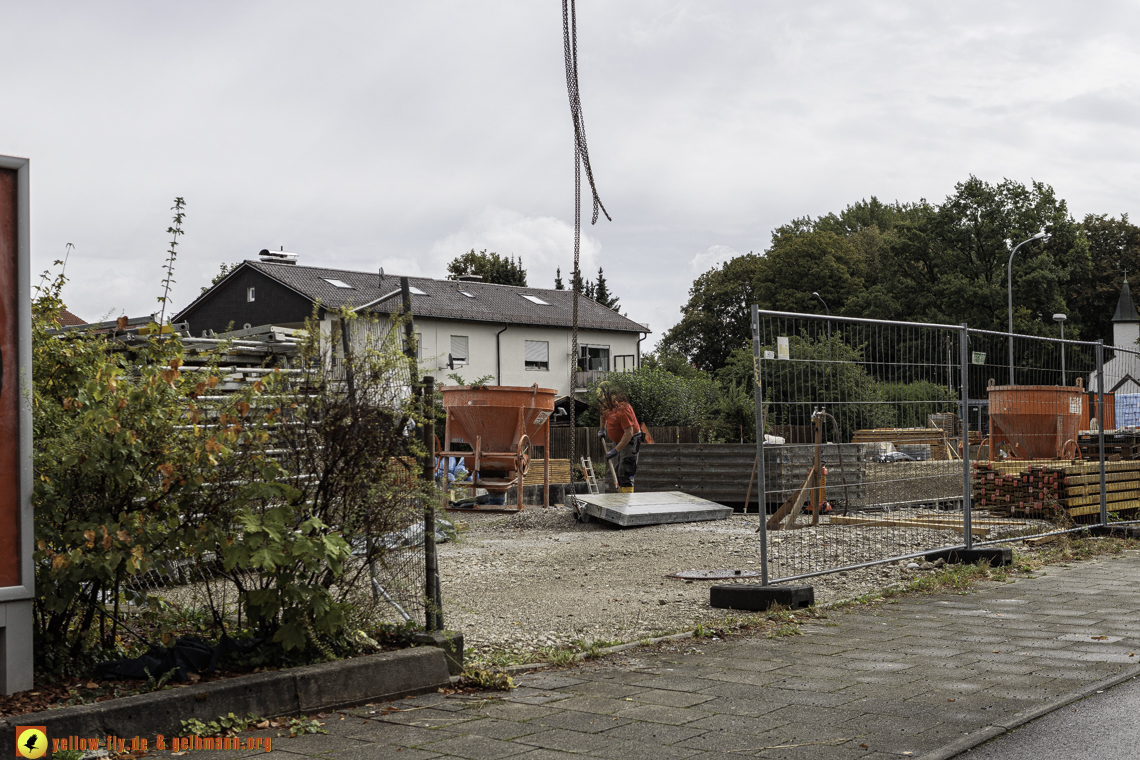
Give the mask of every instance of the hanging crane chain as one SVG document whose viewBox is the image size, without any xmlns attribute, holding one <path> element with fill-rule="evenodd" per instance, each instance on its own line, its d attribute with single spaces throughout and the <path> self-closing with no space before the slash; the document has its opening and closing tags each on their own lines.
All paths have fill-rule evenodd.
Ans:
<svg viewBox="0 0 1140 760">
<path fill-rule="evenodd" d="M 572 280 L 572 351 L 570 365 L 570 383 L 569 404 L 571 481 L 574 482 L 573 467 L 575 462 L 576 434 L 576 406 L 574 396 L 578 358 L 579 291 L 582 281 L 580 270 L 581 206 L 581 175 L 583 166 L 592 192 L 593 206 L 591 224 L 596 224 L 600 212 L 605 215 L 607 220 L 613 221 L 602 204 L 597 192 L 588 153 L 583 113 L 580 98 L 577 72 L 576 17 L 574 0 L 562 0 L 563 16 L 564 52 L 568 95 L 574 131 L 575 165 L 575 194 L 573 267 Z"/>
</svg>

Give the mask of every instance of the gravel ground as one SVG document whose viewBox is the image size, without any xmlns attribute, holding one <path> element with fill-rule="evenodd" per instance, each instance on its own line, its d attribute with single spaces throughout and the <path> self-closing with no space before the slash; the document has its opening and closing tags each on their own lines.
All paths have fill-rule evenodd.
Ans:
<svg viewBox="0 0 1140 760">
<path fill-rule="evenodd" d="M 757 515 L 735 515 L 728 520 L 621 529 L 597 522 L 578 523 L 566 508 L 530 508 L 516 515 L 448 514 L 462 525 L 460 540 L 439 546 L 446 625 L 464 633 L 468 647 L 476 651 L 507 650 L 518 654 L 577 641 L 631 641 L 668 632 L 691 630 L 697 622 L 721 620 L 726 612 L 709 606 L 709 581 L 686 582 L 665 577 L 668 573 L 692 569 L 756 569 L 760 565 Z M 817 603 L 854 598 L 915 577 L 924 570 L 904 562 L 812 578 Z M 850 526 L 832 526 L 828 530 L 829 541 L 867 546 L 866 531 Z M 930 530 L 908 533 L 927 547 L 959 543 L 960 534 Z"/>
</svg>

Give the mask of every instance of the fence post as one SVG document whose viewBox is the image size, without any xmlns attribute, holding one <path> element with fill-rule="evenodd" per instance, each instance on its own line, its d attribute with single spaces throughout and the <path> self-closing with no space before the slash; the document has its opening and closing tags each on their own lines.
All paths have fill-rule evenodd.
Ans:
<svg viewBox="0 0 1140 760">
<path fill-rule="evenodd" d="M 967 550 L 972 549 L 972 491 L 970 462 L 968 418 L 969 380 L 969 336 L 967 323 L 963 322 L 960 327 L 960 413 L 962 424 L 962 467 L 963 489 L 963 525 L 965 546 Z"/>
<path fill-rule="evenodd" d="M 1103 369 L 1104 343 L 1102 339 L 1097 341 L 1095 353 L 1097 373 L 1097 412 L 1098 430 L 1100 485 L 1100 517 L 1102 526 L 1107 526 L 1108 522 L 1106 491 L 1105 437 L 1104 394 L 1104 380 Z"/>
<path fill-rule="evenodd" d="M 754 400 L 756 417 L 758 505 L 759 529 L 761 542 L 760 546 L 761 582 L 764 587 L 768 585 L 767 517 L 766 510 L 764 445 L 763 395 L 760 368 L 760 333 L 758 304 L 752 304 L 753 361 L 754 383 Z"/>
<path fill-rule="evenodd" d="M 425 598 L 425 628 L 429 631 L 440 631 L 444 629 L 437 549 L 435 539 L 435 513 L 434 500 L 430 498 L 424 500 Z M 426 453 L 422 471 L 423 478 L 430 482 L 434 480 L 435 464 L 434 401 L 435 382 L 433 376 L 428 376 L 423 379 L 422 394 L 422 406 L 424 418 L 423 431 L 423 444 Z M 444 489 L 447 483 L 445 474 L 443 484 Z"/>
</svg>

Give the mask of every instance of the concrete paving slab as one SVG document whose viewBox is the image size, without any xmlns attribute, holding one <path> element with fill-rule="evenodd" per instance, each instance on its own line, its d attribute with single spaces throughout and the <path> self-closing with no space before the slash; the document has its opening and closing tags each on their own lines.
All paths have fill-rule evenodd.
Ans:
<svg viewBox="0 0 1140 760">
<path fill-rule="evenodd" d="M 732 509 L 698 497 L 678 492 L 644 492 L 640 493 L 582 494 L 575 497 L 584 512 L 591 517 L 625 527 L 727 519 L 732 516 Z"/>
</svg>

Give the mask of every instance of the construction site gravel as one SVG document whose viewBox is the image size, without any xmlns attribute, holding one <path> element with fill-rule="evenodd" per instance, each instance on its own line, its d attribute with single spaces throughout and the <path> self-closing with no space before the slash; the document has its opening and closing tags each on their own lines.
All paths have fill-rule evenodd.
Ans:
<svg viewBox="0 0 1140 760">
<path fill-rule="evenodd" d="M 760 541 L 757 515 L 735 515 L 727 520 L 619 529 L 599 522 L 579 523 L 567 508 L 529 508 L 515 515 L 451 514 L 461 524 L 460 539 L 439 546 L 446 626 L 464 633 L 469 650 L 505 652 L 521 657 L 546 648 L 635 641 L 669 633 L 692 630 L 698 623 L 716 623 L 732 612 L 709 605 L 709 581 L 687 581 L 668 578 L 667 574 L 694 569 L 759 570 Z M 921 560 L 881 565 L 811 578 L 817 604 L 856 598 L 898 584 L 904 584 L 934 566 Z M 828 528 L 828 555 L 835 551 L 835 542 L 851 541 L 852 556 L 869 545 L 867 531 L 846 526 Z M 914 550 L 961 543 L 961 533 L 931 530 L 909 532 L 908 537 L 917 544 Z M 882 533 L 882 541 L 893 548 L 896 544 L 890 533 Z"/>
</svg>

